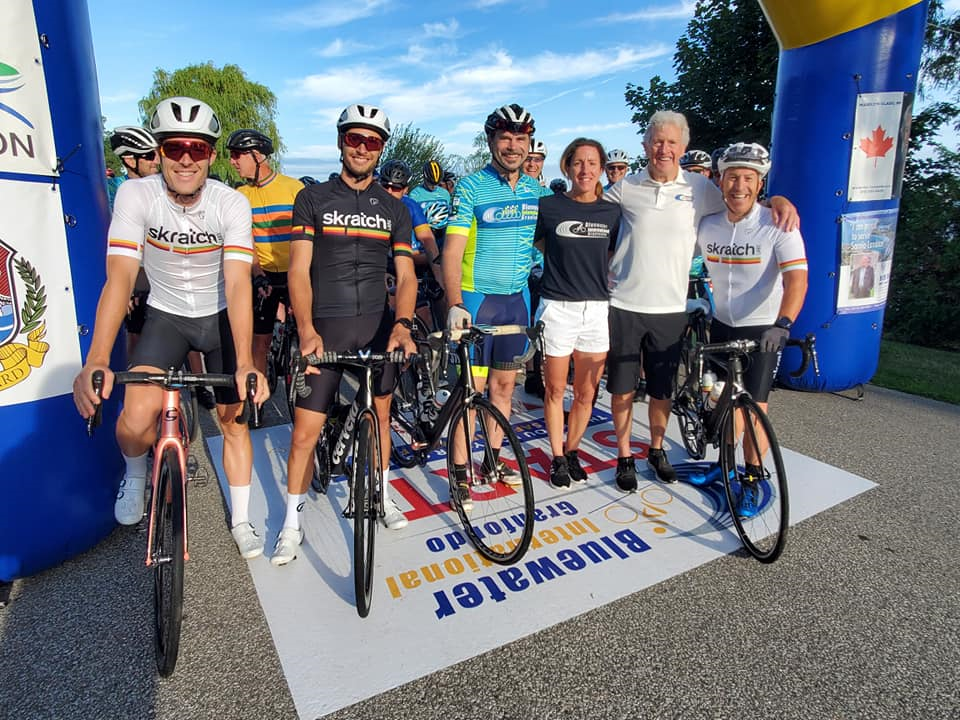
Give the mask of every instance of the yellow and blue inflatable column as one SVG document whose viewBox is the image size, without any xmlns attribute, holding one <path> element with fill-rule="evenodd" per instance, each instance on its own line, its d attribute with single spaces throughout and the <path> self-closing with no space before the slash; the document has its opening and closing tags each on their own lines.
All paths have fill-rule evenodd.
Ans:
<svg viewBox="0 0 960 720">
<path fill-rule="evenodd" d="M 790 198 L 799 208 L 810 268 L 808 298 L 791 334 L 797 337 L 816 332 L 821 371 L 819 379 L 810 370 L 797 380 L 783 372 L 799 364 L 796 349 L 787 352 L 779 380 L 797 389 L 839 391 L 867 382 L 875 374 L 894 247 L 900 185 L 929 0 L 758 0 L 781 46 L 773 124 L 770 192 Z"/>
<path fill-rule="evenodd" d="M 4 211 L 0 216 L 0 481 L 0 582 L 40 572 L 92 547 L 115 527 L 112 508 L 122 463 L 113 435 L 117 402 L 107 403 L 103 428 L 90 440 L 72 401 L 71 383 L 88 348 L 97 300 L 104 281 L 106 233 L 108 217 L 99 97 L 87 6 L 84 0 L 4 0 L 0 33 L 0 194 L 4 199 Z"/>
</svg>

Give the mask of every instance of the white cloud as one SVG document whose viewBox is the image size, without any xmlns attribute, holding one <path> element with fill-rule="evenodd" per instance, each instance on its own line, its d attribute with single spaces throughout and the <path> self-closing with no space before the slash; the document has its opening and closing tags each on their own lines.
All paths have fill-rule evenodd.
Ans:
<svg viewBox="0 0 960 720">
<path fill-rule="evenodd" d="M 357 54 L 369 49 L 370 46 L 359 43 L 349 40 L 345 40 L 338 38 L 322 48 L 315 51 L 316 55 L 327 58 L 342 57 Z"/>
<path fill-rule="evenodd" d="M 594 90 L 588 90 L 584 92 L 583 91 L 582 95 L 585 99 L 589 99 L 594 98 L 596 94 Z"/>
<path fill-rule="evenodd" d="M 484 9 L 492 7 L 503 4 L 510 0 L 476 0 L 472 3 L 473 7 L 480 9 Z"/>
<path fill-rule="evenodd" d="M 440 22 L 428 23 L 423 23 L 423 30 L 426 37 L 440 37 L 445 38 L 456 37 L 459 27 L 459 23 L 455 18 L 451 18 L 447 23 Z"/>
<path fill-rule="evenodd" d="M 382 93 L 384 89 L 390 86 L 391 81 L 363 65 L 335 69 L 328 72 L 310 75 L 296 81 L 288 82 L 293 95 L 312 98 L 326 102 L 338 102 L 342 103 L 355 102 L 359 99 L 374 97 Z"/>
<path fill-rule="evenodd" d="M 302 8 L 290 11 L 277 18 L 276 23 L 287 26 L 292 29 L 335 27 L 372 15 L 376 12 L 389 7 L 388 0 L 359 0 L 355 2 L 347 3 L 336 0 L 324 0 Z"/>
<path fill-rule="evenodd" d="M 483 121 L 465 121 L 459 123 L 452 129 L 448 131 L 448 135 L 468 135 L 474 137 L 483 127 Z"/>
<path fill-rule="evenodd" d="M 566 135 L 581 135 L 606 131 L 622 129 L 631 127 L 633 123 L 627 122 L 617 122 L 619 123 L 590 124 L 559 128 L 549 133 L 551 136 Z"/>
<path fill-rule="evenodd" d="M 657 7 L 647 8 L 630 13 L 614 13 L 597 19 L 597 23 L 616 23 L 672 19 L 679 19 L 693 16 L 696 3 L 691 0 L 683 0 L 677 5 L 666 7 Z"/>
</svg>

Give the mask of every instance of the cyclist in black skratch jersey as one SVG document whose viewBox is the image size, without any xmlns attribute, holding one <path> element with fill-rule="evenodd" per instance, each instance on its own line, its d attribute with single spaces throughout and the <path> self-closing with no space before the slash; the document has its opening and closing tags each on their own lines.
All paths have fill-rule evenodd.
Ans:
<svg viewBox="0 0 960 720">
<path fill-rule="evenodd" d="M 288 283 L 303 354 L 370 348 L 374 351 L 402 349 L 409 354 L 416 351 L 410 333 L 416 298 L 417 283 L 411 253 L 412 222 L 407 207 L 374 181 L 374 174 L 391 126 L 383 110 L 369 105 L 351 105 L 343 111 L 337 124 L 343 170 L 334 179 L 307 187 L 295 198 Z M 284 565 L 295 558 L 303 538 L 300 516 L 313 468 L 313 451 L 326 420 L 326 414 L 340 384 L 341 373 L 331 369 L 308 368 L 307 382 L 313 392 L 297 401 L 288 465 L 288 492 L 286 517 L 271 560 L 274 565 Z M 391 529 L 403 528 L 408 520 L 389 496 L 390 423 L 389 415 L 395 368 L 388 364 L 375 379 L 374 402 L 379 421 L 384 472 L 384 524 Z M 388 254 L 392 251 L 396 275 L 396 318 L 388 311 L 385 278 Z"/>
</svg>

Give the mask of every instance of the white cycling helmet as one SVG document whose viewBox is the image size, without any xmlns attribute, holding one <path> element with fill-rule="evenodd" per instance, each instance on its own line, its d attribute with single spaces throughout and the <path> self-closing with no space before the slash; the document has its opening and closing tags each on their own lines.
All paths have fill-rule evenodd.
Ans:
<svg viewBox="0 0 960 720">
<path fill-rule="evenodd" d="M 385 142 L 390 136 L 391 130 L 390 122 L 384 111 L 372 105 L 353 104 L 343 110 L 337 122 L 337 129 L 341 134 L 354 127 L 361 127 L 373 130 L 380 135 Z"/>
<path fill-rule="evenodd" d="M 711 156 L 704 151 L 698 150 L 689 150 L 680 157 L 679 164 L 682 169 L 687 169 L 692 167 L 696 167 L 712 171 L 712 165 Z"/>
<path fill-rule="evenodd" d="M 117 156 L 146 154 L 158 147 L 158 143 L 150 132 L 139 126 L 120 126 L 115 128 L 110 137 L 111 148 Z"/>
<path fill-rule="evenodd" d="M 165 99 L 159 102 L 152 115 L 148 128 L 160 142 L 169 137 L 194 137 L 205 140 L 212 144 L 221 136 L 222 128 L 219 120 L 213 109 L 203 101 L 193 98 L 179 96 Z"/>
<path fill-rule="evenodd" d="M 749 168 L 758 172 L 762 180 L 769 171 L 771 166 L 769 153 L 763 146 L 756 143 L 737 143 L 727 147 L 717 162 L 721 176 L 727 168 Z"/>
<path fill-rule="evenodd" d="M 608 165 L 617 163 L 630 164 L 630 158 L 624 150 L 618 149 L 613 149 L 608 152 L 605 165 Z"/>
<path fill-rule="evenodd" d="M 535 122 L 530 112 L 516 103 L 502 106 L 493 111 L 487 118 L 484 124 L 486 135 L 491 136 L 498 131 L 506 131 L 515 133 L 532 135 L 535 131 Z"/>
<path fill-rule="evenodd" d="M 529 154 L 539 154 L 546 158 L 547 156 L 547 148 L 544 142 L 539 140 L 531 139 Z"/>
</svg>

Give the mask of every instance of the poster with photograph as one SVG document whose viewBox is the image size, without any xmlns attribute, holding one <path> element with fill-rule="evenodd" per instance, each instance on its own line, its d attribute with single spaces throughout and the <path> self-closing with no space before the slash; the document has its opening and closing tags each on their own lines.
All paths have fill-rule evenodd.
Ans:
<svg viewBox="0 0 960 720">
<path fill-rule="evenodd" d="M 841 229 L 841 251 L 837 305 L 837 313 L 842 314 L 868 311 L 883 307 L 887 298 L 899 208 L 891 209 L 848 214 L 842 216 Z"/>
</svg>

